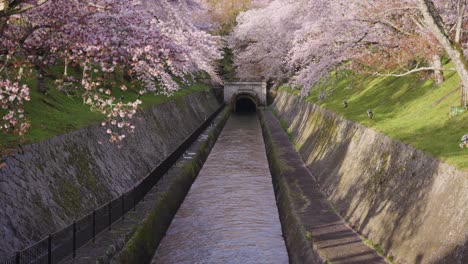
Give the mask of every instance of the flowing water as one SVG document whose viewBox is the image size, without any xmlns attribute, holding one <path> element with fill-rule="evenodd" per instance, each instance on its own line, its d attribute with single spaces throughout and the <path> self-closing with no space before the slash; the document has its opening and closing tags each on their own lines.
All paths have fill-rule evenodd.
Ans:
<svg viewBox="0 0 468 264">
<path fill-rule="evenodd" d="M 232 115 L 227 123 L 195 182 L 177 213 L 166 235 L 159 246 L 152 263 L 288 263 L 288 255 L 283 237 L 277 208 L 260 125 L 256 115 Z"/>
</svg>

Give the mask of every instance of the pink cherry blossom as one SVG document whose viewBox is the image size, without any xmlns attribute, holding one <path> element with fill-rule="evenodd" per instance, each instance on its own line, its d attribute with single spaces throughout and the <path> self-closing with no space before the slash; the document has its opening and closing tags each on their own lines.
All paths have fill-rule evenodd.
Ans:
<svg viewBox="0 0 468 264">
<path fill-rule="evenodd" d="M 128 127 L 129 122 L 141 104 L 140 99 L 126 104 L 120 103 L 112 94 L 114 88 L 126 91 L 126 86 L 112 87 L 108 80 L 99 80 L 101 73 L 112 73 L 117 70 L 129 72 L 142 83 L 140 95 L 149 92 L 170 95 L 180 88 L 174 77 L 182 79 L 199 72 L 205 72 L 218 82 L 219 80 L 212 62 L 221 57 L 219 38 L 197 28 L 190 15 L 198 8 L 192 0 L 155 0 L 145 1 L 123 0 L 73 1 L 55 0 L 20 0 L 0 11 L 0 63 L 4 61 L 5 67 L 0 64 L 0 74 L 13 67 L 12 58 L 26 58 L 22 61 L 15 61 L 15 68 L 21 69 L 36 65 L 40 67 L 72 63 L 80 65 L 83 69 L 81 80 L 69 79 L 64 73 L 64 79 L 57 82 L 59 90 L 65 87 L 76 87 L 83 97 L 83 102 L 92 109 L 107 116 L 106 126 L 112 125 L 111 120 L 117 120 L 123 129 Z M 20 86 L 20 82 L 12 83 L 6 79 L 2 84 L 2 107 L 6 109 L 18 107 L 29 96 L 24 92 L 28 89 Z M 8 127 L 20 124 L 17 115 L 8 115 Z M 16 76 L 8 77 L 21 81 L 21 74 L 18 70 Z M 124 137 L 116 136 L 110 141 L 117 141 Z M 10 15 L 2 16 L 7 10 Z M 23 23 L 10 23 L 18 20 Z"/>
</svg>

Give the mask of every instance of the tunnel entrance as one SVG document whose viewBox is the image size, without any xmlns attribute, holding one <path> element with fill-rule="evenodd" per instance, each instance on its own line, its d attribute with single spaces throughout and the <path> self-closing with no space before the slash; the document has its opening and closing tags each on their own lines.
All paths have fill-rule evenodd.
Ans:
<svg viewBox="0 0 468 264">
<path fill-rule="evenodd" d="M 235 112 L 239 114 L 246 114 L 255 113 L 256 111 L 257 106 L 256 103 L 249 98 L 247 97 L 241 97 L 236 100 L 235 108 Z"/>
</svg>

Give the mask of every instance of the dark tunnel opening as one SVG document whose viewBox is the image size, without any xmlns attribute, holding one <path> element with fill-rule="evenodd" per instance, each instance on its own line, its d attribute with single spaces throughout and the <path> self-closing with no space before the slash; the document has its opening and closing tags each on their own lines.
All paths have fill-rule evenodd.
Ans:
<svg viewBox="0 0 468 264">
<path fill-rule="evenodd" d="M 237 99 L 235 109 L 236 109 L 236 113 L 241 114 L 248 114 L 255 113 L 256 111 L 256 105 L 251 99 L 243 97 Z"/>
</svg>

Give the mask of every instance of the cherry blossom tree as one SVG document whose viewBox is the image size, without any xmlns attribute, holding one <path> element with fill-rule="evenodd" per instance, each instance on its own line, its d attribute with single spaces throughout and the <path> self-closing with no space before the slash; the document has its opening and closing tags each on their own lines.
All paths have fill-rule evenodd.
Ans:
<svg viewBox="0 0 468 264">
<path fill-rule="evenodd" d="M 355 69 L 359 69 L 359 67 L 376 75 L 395 76 L 402 76 L 418 72 L 431 70 L 435 71 L 440 82 L 442 81 L 441 66 L 440 59 L 442 52 L 437 42 L 434 37 L 426 32 L 421 22 L 419 11 L 415 4 L 408 1 L 395 1 L 391 3 L 381 0 L 361 7 L 361 20 L 369 26 L 375 25 L 378 30 L 379 37 L 377 43 L 371 47 L 364 47 L 366 51 L 365 53 L 354 50 L 356 55 L 353 60 L 355 65 Z M 433 66 L 427 65 L 427 62 L 431 62 Z"/>
<path fill-rule="evenodd" d="M 107 116 L 107 120 L 103 123 L 112 143 L 125 138 L 124 129 L 134 130 L 130 120 L 135 114 L 142 100 L 124 103 L 112 94 L 116 89 L 127 90 L 127 86 L 113 87 L 112 78 L 101 78 L 121 70 L 137 79 L 142 83 L 139 93 L 155 92 L 170 95 L 180 87 L 174 78 L 183 79 L 198 72 L 206 72 L 214 79 L 219 81 L 211 61 L 220 59 L 219 40 L 196 27 L 191 19 L 190 13 L 196 4 L 188 0 L 160 0 L 144 1 L 126 0 L 66 1 L 62 0 L 16 1 L 3 1 L 3 9 L 0 9 L 0 33 L 3 37 L 0 46 L 0 61 L 5 65 L 1 68 L 5 77 L 16 82 L 4 80 L 3 84 L 21 83 L 21 74 L 13 73 L 12 69 L 23 70 L 32 66 L 38 71 L 37 76 L 41 79 L 43 68 L 59 64 L 64 65 L 64 79 L 57 82 L 61 86 L 70 81 L 67 71 L 69 63 L 79 65 L 82 70 L 81 81 L 75 86 L 83 96 L 84 103 L 89 105 L 92 110 L 98 111 Z M 14 91 L 5 86 L 4 93 Z M 24 92 L 29 88 L 21 85 Z M 10 58 L 17 61 L 13 64 Z"/>
<path fill-rule="evenodd" d="M 291 34 L 302 26 L 293 17 L 301 14 L 304 1 L 292 2 L 294 1 L 275 0 L 263 8 L 250 10 L 244 13 L 241 13 L 237 19 L 238 24 L 234 29 L 229 39 L 229 45 L 235 52 L 234 64 L 237 69 L 237 74 L 240 79 L 245 80 L 259 79 L 260 78 L 275 81 L 279 83 L 290 79 L 291 73 L 286 60 L 288 53 L 292 47 L 291 38 Z"/>
<path fill-rule="evenodd" d="M 429 0 L 418 0 L 419 8 L 423 14 L 425 26 L 426 26 L 427 30 L 433 34 L 452 60 L 461 79 L 462 83 L 462 92 L 461 103 L 463 106 L 467 106 L 468 100 L 468 65 L 461 45 L 456 41 L 461 39 L 461 25 L 463 22 L 463 18 L 466 6 L 466 1 L 458 1 L 459 10 L 457 10 L 457 14 L 458 18 L 456 24 L 457 32 L 454 39 L 451 37 L 447 31 L 446 24 L 442 18 L 441 13 L 437 8 L 433 1 Z"/>
<path fill-rule="evenodd" d="M 385 0 L 378 0 L 362 7 L 364 20 L 369 23 L 377 23 L 381 25 L 386 32 L 381 39 L 378 48 L 373 47 L 374 51 L 372 54 L 367 54 L 360 64 L 369 64 L 372 66 L 386 67 L 387 71 L 395 71 L 397 68 L 396 73 L 386 75 L 401 76 L 423 71 L 433 71 L 438 82 L 443 81 L 442 71 L 447 70 L 457 70 L 454 68 L 444 68 L 441 62 L 441 57 L 446 53 L 445 49 L 429 29 L 417 1 L 397 1 L 389 2 Z M 444 20 L 444 29 L 452 38 L 454 42 L 461 44 L 463 18 L 466 7 L 466 1 L 451 0 L 449 1 L 437 1 L 434 6 L 437 12 L 437 16 Z"/>
<path fill-rule="evenodd" d="M 372 47 L 372 51 L 365 54 L 355 52 L 359 57 L 354 60 L 362 65 L 366 64 L 377 69 L 374 73 L 380 76 L 382 72 L 393 72 L 382 75 L 397 76 L 402 76 L 419 72 L 433 71 L 436 79 L 439 83 L 443 81 L 442 71 L 457 71 L 462 81 L 462 91 L 461 104 L 466 106 L 466 70 L 463 66 L 465 59 L 463 50 L 466 46 L 466 42 L 463 38 L 463 24 L 466 11 L 466 0 L 436 1 L 426 1 L 404 0 L 389 2 L 385 0 L 377 0 L 363 7 L 365 20 L 370 23 L 377 23 L 383 26 L 384 36 L 380 38 L 378 47 Z M 455 68 L 442 67 L 441 58 L 446 53 L 455 65 Z"/>
<path fill-rule="evenodd" d="M 281 82 L 288 81 L 303 87 L 303 94 L 307 94 L 310 88 L 327 76 L 330 71 L 340 65 L 345 65 L 377 75 L 402 76 L 419 72 L 433 71 L 438 81 L 442 81 L 441 71 L 456 70 L 465 84 L 465 74 L 462 65 L 465 60 L 462 50 L 465 46 L 463 37 L 464 19 L 466 8 L 466 0 L 435 1 L 411 0 L 390 1 L 386 0 L 347 1 L 305 0 L 296 1 L 276 0 L 263 8 L 247 11 L 239 16 L 238 23 L 231 37 L 231 45 L 234 49 L 238 76 L 243 80 L 256 76 Z M 456 66 L 455 68 L 444 68 L 440 57 L 447 53 Z"/>
<path fill-rule="evenodd" d="M 331 70 L 352 58 L 356 54 L 350 50 L 360 50 L 366 45 L 376 43 L 378 36 L 376 35 L 374 26 L 367 26 L 361 21 L 356 19 L 359 8 L 357 1 L 342 1 L 306 1 L 306 5 L 307 11 L 304 16 L 298 19 L 303 20 L 302 27 L 293 34 L 292 47 L 288 54 L 288 63 L 289 67 L 294 69 L 294 76 L 291 81 L 304 87 L 303 94 L 307 94 L 310 88 L 322 79 L 326 77 Z"/>
<path fill-rule="evenodd" d="M 330 71 L 334 67 L 347 60 L 350 55 L 347 51 L 361 43 L 370 42 L 373 36 L 369 28 L 359 26 L 360 22 L 354 19 L 355 10 L 357 10 L 356 2 L 350 1 L 315 1 L 303 0 L 297 1 L 277 0 L 270 3 L 267 7 L 246 12 L 238 18 L 239 25 L 235 28 L 231 42 L 236 52 L 236 62 L 239 78 L 246 79 L 256 76 L 272 80 L 278 85 L 288 80 L 303 87 L 304 93 Z"/>
</svg>

